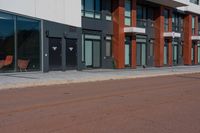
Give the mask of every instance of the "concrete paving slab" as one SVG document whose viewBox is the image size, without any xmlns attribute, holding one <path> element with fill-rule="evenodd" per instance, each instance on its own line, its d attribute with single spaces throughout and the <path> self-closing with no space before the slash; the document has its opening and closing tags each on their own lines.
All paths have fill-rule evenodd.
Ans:
<svg viewBox="0 0 200 133">
<path fill-rule="evenodd" d="M 176 66 L 176 67 L 150 68 L 142 69 L 144 68 L 132 69 L 100 69 L 86 70 L 80 71 L 72 70 L 63 72 L 59 71 L 55 71 L 47 73 L 38 72 L 16 73 L 4 73 L 0 74 L 0 89 L 24 88 L 28 87 L 45 86 L 61 84 L 78 83 L 87 82 L 91 82 L 109 80 L 126 79 L 143 78 L 147 77 L 164 76 L 170 75 L 185 74 L 196 73 L 200 73 L 200 66 Z"/>
</svg>

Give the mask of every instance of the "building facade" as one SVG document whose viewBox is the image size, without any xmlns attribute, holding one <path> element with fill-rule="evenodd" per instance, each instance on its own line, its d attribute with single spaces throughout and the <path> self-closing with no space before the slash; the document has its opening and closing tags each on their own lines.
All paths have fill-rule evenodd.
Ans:
<svg viewBox="0 0 200 133">
<path fill-rule="evenodd" d="M 74 69 L 78 70 L 96 68 L 115 68 L 119 69 L 144 67 L 160 67 L 182 65 L 196 65 L 200 64 L 200 4 L 199 0 L 168 0 L 167 2 L 162 0 L 58 0 L 12 0 L 12 3 L 9 3 L 5 0 L 0 0 L 0 72 L 20 72 L 41 71 L 45 72 L 57 70 L 62 70 L 62 71 Z"/>
</svg>

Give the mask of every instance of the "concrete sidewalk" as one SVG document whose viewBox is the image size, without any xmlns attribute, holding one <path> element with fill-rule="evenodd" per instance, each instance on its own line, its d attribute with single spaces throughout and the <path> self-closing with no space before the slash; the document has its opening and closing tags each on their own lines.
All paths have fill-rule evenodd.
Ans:
<svg viewBox="0 0 200 133">
<path fill-rule="evenodd" d="M 63 84 L 74 83 L 91 82 L 98 81 L 111 80 L 137 78 L 150 77 L 161 76 L 170 75 L 185 74 L 196 73 L 200 73 L 200 66 L 176 66 L 178 67 L 157 68 L 151 68 L 141 69 L 143 68 L 135 69 L 125 69 L 121 70 L 117 69 L 98 69 L 79 71 L 74 71 L 58 72 L 60 71 L 45 73 L 40 72 L 28 73 L 12 73 L 0 74 L 0 89 L 22 88 L 29 87 L 43 86 L 52 85 Z"/>
</svg>

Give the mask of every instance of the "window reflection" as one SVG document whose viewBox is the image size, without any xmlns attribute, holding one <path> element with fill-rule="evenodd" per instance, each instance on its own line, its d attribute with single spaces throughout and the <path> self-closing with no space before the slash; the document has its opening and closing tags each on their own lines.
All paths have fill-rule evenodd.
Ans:
<svg viewBox="0 0 200 133">
<path fill-rule="evenodd" d="M 4 72 L 25 71 L 31 71 L 40 70 L 40 21 L 38 21 L 21 17 L 0 12 L 0 72 Z"/>
<path fill-rule="evenodd" d="M 0 72 L 2 72 L 13 71 L 14 69 L 14 37 L 14 21 L 13 16 L 2 13 L 0 13 Z"/>
<path fill-rule="evenodd" d="M 31 70 L 39 70 L 40 66 L 40 45 L 39 28 L 40 30 L 39 22 L 31 19 L 21 18 L 23 17 L 18 17 L 17 20 L 17 42 L 17 54 L 18 52 L 17 62 L 19 70 L 21 71 L 26 70 L 24 71 Z"/>
</svg>

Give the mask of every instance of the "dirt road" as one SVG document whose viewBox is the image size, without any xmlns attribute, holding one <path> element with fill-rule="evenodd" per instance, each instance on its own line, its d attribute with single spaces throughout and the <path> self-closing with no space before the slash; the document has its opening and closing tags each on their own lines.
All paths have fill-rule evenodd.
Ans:
<svg viewBox="0 0 200 133">
<path fill-rule="evenodd" d="M 4 90 L 0 91 L 0 133 L 200 133 L 200 74 L 195 74 L 191 75 L 173 76 L 127 80 L 106 81 L 100 82 L 75 84 L 23 89 Z"/>
</svg>

